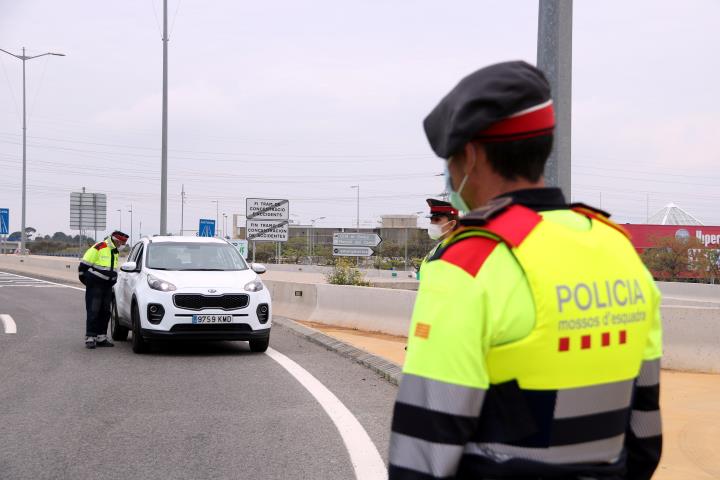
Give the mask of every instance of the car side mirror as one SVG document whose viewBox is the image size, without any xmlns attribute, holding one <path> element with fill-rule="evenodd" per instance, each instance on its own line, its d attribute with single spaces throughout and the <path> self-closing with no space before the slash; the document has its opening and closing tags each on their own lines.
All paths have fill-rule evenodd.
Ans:
<svg viewBox="0 0 720 480">
<path fill-rule="evenodd" d="M 261 264 L 257 263 L 252 263 L 250 266 L 253 271 L 258 274 L 264 274 L 267 270 L 265 266 Z"/>
<path fill-rule="evenodd" d="M 129 261 L 121 265 L 120 269 L 125 272 L 136 272 L 137 270 L 137 266 L 136 262 Z"/>
</svg>

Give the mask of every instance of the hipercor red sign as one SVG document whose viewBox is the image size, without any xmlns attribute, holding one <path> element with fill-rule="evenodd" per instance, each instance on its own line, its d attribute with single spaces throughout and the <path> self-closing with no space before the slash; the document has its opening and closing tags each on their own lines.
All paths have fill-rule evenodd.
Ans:
<svg viewBox="0 0 720 480">
<path fill-rule="evenodd" d="M 622 226 L 631 233 L 631 240 L 636 249 L 641 250 L 655 246 L 656 239 L 666 237 L 674 237 L 679 239 L 686 238 L 697 238 L 707 247 L 713 246 L 714 247 L 720 246 L 720 226 L 697 226 L 667 225 L 624 224 L 623 224 Z"/>
</svg>

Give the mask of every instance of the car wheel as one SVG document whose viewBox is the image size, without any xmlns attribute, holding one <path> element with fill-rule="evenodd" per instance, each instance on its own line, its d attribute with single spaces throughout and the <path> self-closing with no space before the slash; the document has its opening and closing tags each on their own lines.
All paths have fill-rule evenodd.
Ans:
<svg viewBox="0 0 720 480">
<path fill-rule="evenodd" d="M 132 346 L 133 352 L 139 354 L 148 352 L 149 347 L 148 342 L 143 339 L 140 330 L 140 317 L 139 310 L 137 303 L 133 302 L 131 312 L 132 334 Z"/>
<path fill-rule="evenodd" d="M 264 352 L 268 349 L 269 345 L 269 335 L 267 338 L 255 340 L 249 340 L 249 344 L 251 351 L 259 353 Z"/>
<path fill-rule="evenodd" d="M 113 340 L 120 341 L 126 341 L 129 331 L 127 327 L 122 326 L 119 322 L 116 300 L 113 295 L 111 302 L 111 316 L 110 320 L 111 324 L 111 336 Z"/>
</svg>

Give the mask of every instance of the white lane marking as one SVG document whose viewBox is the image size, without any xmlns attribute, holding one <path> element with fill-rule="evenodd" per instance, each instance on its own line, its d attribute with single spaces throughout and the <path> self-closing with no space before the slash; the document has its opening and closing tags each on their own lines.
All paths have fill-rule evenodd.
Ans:
<svg viewBox="0 0 720 480">
<path fill-rule="evenodd" d="M 60 283 L 52 282 L 44 280 L 39 280 L 34 278 L 10 273 L 6 272 L 0 272 L 0 275 L 6 275 L 18 278 L 19 279 L 23 279 L 37 282 L 51 285 L 63 287 L 83 291 L 85 291 L 85 288 L 77 287 Z M 26 284 L 22 286 L 27 286 Z"/>
<path fill-rule="evenodd" d="M 355 474 L 356 480 L 378 480 L 387 478 L 387 469 L 376 447 L 367 433 L 360 423 L 350 411 L 333 393 L 311 374 L 291 359 L 269 347 L 266 354 L 279 364 L 295 378 L 319 403 L 336 426 L 348 451 Z"/>
<path fill-rule="evenodd" d="M 4 326 L 4 330 L 6 334 L 17 334 L 17 327 L 14 321 L 10 315 L 4 314 L 0 314 L 0 321 Z"/>
</svg>

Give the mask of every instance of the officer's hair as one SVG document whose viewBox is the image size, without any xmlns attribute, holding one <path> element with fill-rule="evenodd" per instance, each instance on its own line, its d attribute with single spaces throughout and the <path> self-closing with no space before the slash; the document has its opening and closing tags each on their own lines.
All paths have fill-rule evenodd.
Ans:
<svg viewBox="0 0 720 480">
<path fill-rule="evenodd" d="M 553 135 L 544 135 L 531 138 L 506 142 L 490 143 L 483 144 L 488 161 L 495 172 L 508 180 L 526 179 L 532 182 L 538 182 L 543 174 L 546 162 L 550 155 L 553 143 Z"/>
</svg>

